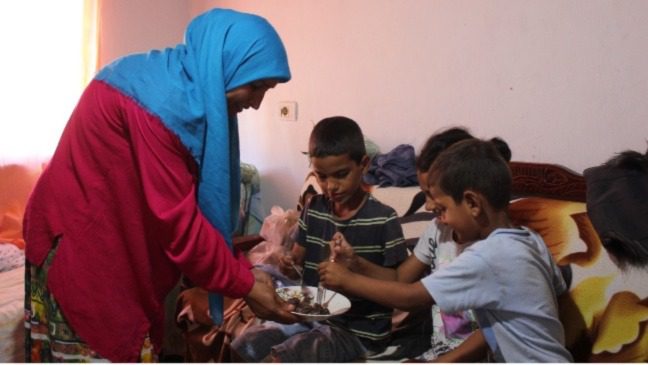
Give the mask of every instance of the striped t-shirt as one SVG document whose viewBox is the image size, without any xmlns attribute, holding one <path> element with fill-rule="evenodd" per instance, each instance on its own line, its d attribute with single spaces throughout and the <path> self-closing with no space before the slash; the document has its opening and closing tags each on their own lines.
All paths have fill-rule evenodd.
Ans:
<svg viewBox="0 0 648 365">
<path fill-rule="evenodd" d="M 329 200 L 323 195 L 316 195 L 311 199 L 309 204 L 302 212 L 299 222 L 299 229 L 297 235 L 297 243 L 305 248 L 304 261 L 304 285 L 317 286 L 319 281 L 317 268 L 320 262 L 328 258 L 327 247 L 336 230 L 340 231 L 353 248 L 356 254 L 378 265 L 386 267 L 395 267 L 406 258 L 407 254 L 401 227 L 394 209 L 378 201 L 370 195 L 363 205 L 353 217 L 347 220 L 338 220 L 331 213 Z M 360 339 L 368 350 L 380 352 L 388 342 L 391 330 L 392 309 L 361 298 L 350 297 L 351 309 L 343 315 L 334 317 L 330 320 L 331 324 L 346 328 Z"/>
</svg>

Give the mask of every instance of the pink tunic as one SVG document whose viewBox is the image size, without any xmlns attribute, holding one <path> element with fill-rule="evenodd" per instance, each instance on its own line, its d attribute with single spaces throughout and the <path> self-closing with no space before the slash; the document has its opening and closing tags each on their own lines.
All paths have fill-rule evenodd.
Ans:
<svg viewBox="0 0 648 365">
<path fill-rule="evenodd" d="M 196 165 L 188 151 L 157 117 L 146 112 L 135 102 L 107 84 L 94 80 L 86 90 L 67 125 L 53 158 L 34 189 L 26 211 L 24 225 L 27 258 L 32 264 L 40 265 L 51 249 L 54 238 L 60 236 L 61 240 L 48 276 L 48 285 L 68 322 L 79 336 L 100 355 L 116 362 L 132 362 L 137 360 L 146 332 L 150 333 L 155 348 L 160 349 L 163 335 L 165 297 L 183 273 L 194 283 L 210 291 L 233 297 L 244 297 L 251 289 L 254 281 L 249 262 L 241 256 L 233 256 L 220 233 L 205 218 L 198 207 L 196 197 Z"/>
</svg>

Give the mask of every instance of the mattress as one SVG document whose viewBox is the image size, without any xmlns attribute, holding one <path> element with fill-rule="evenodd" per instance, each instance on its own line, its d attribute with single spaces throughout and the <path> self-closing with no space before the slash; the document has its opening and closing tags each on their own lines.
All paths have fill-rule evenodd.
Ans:
<svg viewBox="0 0 648 365">
<path fill-rule="evenodd" d="M 24 265 L 9 271 L 0 272 L 0 363 L 24 362 L 24 336 L 25 330 L 23 321 L 24 315 Z"/>
</svg>

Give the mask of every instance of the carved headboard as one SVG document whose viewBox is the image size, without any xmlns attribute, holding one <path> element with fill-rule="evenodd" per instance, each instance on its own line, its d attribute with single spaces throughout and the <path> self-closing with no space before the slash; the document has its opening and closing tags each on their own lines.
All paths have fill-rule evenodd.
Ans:
<svg viewBox="0 0 648 365">
<path fill-rule="evenodd" d="M 585 202 L 585 182 L 583 176 L 562 166 L 552 164 L 521 162 L 513 161 L 509 163 L 511 169 L 513 181 L 512 191 L 513 197 L 534 196 L 554 199 Z"/>
</svg>

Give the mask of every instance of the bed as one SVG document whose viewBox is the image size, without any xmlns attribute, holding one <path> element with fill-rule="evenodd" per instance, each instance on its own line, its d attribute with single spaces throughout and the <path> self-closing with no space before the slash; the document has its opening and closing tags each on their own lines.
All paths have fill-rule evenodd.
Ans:
<svg viewBox="0 0 648 365">
<path fill-rule="evenodd" d="M 22 238 L 22 218 L 27 198 L 41 170 L 41 166 L 35 167 L 14 164 L 10 165 L 0 166 L 0 363 L 24 362 L 24 264 L 24 242 Z"/>
<path fill-rule="evenodd" d="M 24 325 L 23 321 L 24 315 L 24 266 L 0 273 L 0 363 L 9 363 L 24 362 Z"/>
</svg>

